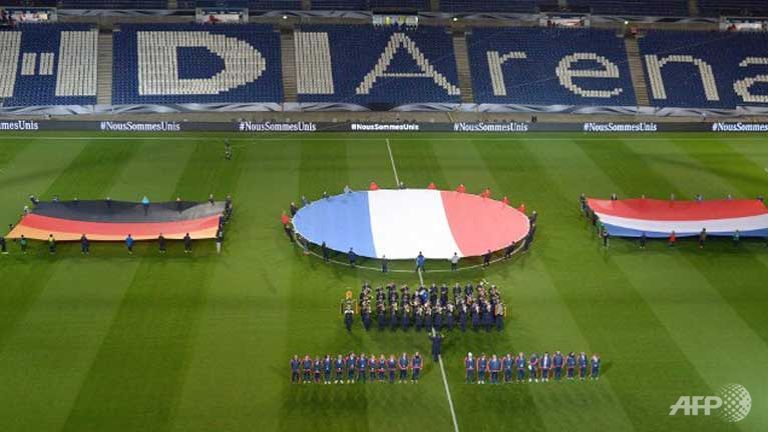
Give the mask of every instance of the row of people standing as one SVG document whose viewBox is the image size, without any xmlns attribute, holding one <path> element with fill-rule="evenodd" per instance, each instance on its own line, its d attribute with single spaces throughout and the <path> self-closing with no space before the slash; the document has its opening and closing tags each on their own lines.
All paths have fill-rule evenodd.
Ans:
<svg viewBox="0 0 768 432">
<path fill-rule="evenodd" d="M 373 352 L 369 356 L 364 353 L 356 355 L 353 351 L 346 355 L 339 354 L 334 358 L 328 353 L 321 359 L 318 355 L 313 358 L 308 354 L 301 358 L 295 354 L 289 363 L 291 374 L 291 383 L 318 384 L 345 384 L 373 382 L 405 383 L 410 382 L 417 383 L 421 376 L 421 371 L 424 366 L 424 359 L 418 351 L 411 356 L 404 351 L 398 358 L 393 353 L 388 356 L 381 354 L 377 357 Z"/>
<path fill-rule="evenodd" d="M 547 382 L 551 380 L 560 381 L 564 378 L 568 380 L 598 380 L 600 375 L 601 361 L 599 354 L 594 353 L 589 359 L 584 351 L 578 354 L 571 352 L 564 356 L 559 350 L 552 355 L 547 352 L 540 356 L 535 352 L 527 356 L 522 352 L 515 356 L 510 353 L 500 357 L 495 354 L 488 356 L 484 353 L 476 358 L 470 351 L 464 359 L 464 365 L 467 383 L 483 384 L 487 382 L 494 384 L 519 382 Z"/>
<path fill-rule="evenodd" d="M 359 298 L 359 311 L 364 329 L 369 330 L 375 325 L 381 330 L 411 329 L 431 331 L 451 330 L 455 328 L 466 331 L 469 325 L 475 330 L 484 329 L 490 332 L 494 327 L 499 331 L 503 330 L 506 307 L 502 301 L 499 291 L 495 285 L 481 283 L 476 288 L 470 283 L 463 288 L 458 283 L 454 286 L 452 299 L 446 284 L 438 288 L 436 284 L 432 284 L 429 289 L 422 285 L 412 293 L 407 285 L 400 286 L 399 293 L 395 283 L 388 284 L 385 289 L 379 286 L 374 291 L 367 282 L 363 285 Z M 347 329 L 351 329 L 356 309 L 350 295 L 342 303 L 342 311 Z"/>
</svg>

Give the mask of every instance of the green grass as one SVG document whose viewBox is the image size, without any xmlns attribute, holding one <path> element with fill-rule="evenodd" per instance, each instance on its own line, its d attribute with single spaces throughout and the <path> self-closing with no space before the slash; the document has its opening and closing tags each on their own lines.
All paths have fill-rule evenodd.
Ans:
<svg viewBox="0 0 768 432">
<path fill-rule="evenodd" d="M 236 136 L 234 161 L 223 160 L 222 135 L 202 134 L 151 136 L 54 134 L 0 136 L 0 223 L 14 222 L 29 195 L 137 200 L 146 193 L 155 201 L 234 194 L 236 208 L 222 255 L 215 255 L 213 242 L 197 244 L 191 257 L 172 244 L 167 256 L 158 256 L 154 244 L 139 245 L 132 257 L 119 245 L 92 244 L 92 255 L 82 258 L 77 245 L 62 245 L 53 257 L 38 243 L 23 257 L 12 243 L 10 255 L 0 257 L 0 431 L 47 431 L 451 431 L 453 427 L 439 366 L 428 362 L 420 385 L 291 386 L 288 382 L 288 358 L 294 354 L 358 351 L 379 353 L 430 351 L 425 333 L 344 331 L 337 304 L 346 289 L 357 290 L 362 280 L 417 283 L 416 275 L 380 273 L 325 264 L 290 247 L 279 225 L 279 213 L 303 194 L 311 198 L 349 185 L 362 189 L 373 179 L 386 188 L 395 184 L 384 138 L 389 137 L 399 177 L 409 185 L 423 187 L 431 181 L 450 189 L 463 182 L 471 192 L 487 187 L 540 213 L 537 239 L 530 252 L 484 270 L 427 274 L 426 281 L 447 282 L 487 279 L 501 287 L 510 313 L 504 333 L 449 333 L 444 346 L 445 367 L 460 430 L 589 431 L 756 431 L 768 429 L 768 289 L 768 250 L 762 242 L 746 242 L 738 249 L 728 241 L 711 240 L 703 251 L 686 239 L 674 251 L 655 241 L 643 252 L 630 241 L 615 239 L 605 251 L 578 212 L 577 197 L 582 191 L 592 196 L 657 196 L 753 197 L 768 192 L 768 148 L 764 137 L 756 135 L 669 134 L 633 135 L 532 134 L 528 135 L 344 134 Z M 480 386 L 464 385 L 461 361 L 466 352 L 559 351 L 601 352 L 605 372 L 600 382 Z M 682 395 L 710 395 L 727 382 L 742 383 L 752 394 L 751 415 L 735 426 L 711 417 L 668 417 L 669 407 Z"/>
</svg>

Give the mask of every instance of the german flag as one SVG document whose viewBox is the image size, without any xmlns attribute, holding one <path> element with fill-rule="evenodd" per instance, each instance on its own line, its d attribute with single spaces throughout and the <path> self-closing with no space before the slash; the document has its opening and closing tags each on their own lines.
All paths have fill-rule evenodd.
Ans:
<svg viewBox="0 0 768 432">
<path fill-rule="evenodd" d="M 123 241 L 129 233 L 136 240 L 155 240 L 161 233 L 167 239 L 182 239 L 188 233 L 192 239 L 214 239 L 218 229 L 219 219 L 224 213 L 225 202 L 172 202 L 152 203 L 145 207 L 140 203 L 102 200 L 104 201 L 73 201 L 41 202 L 14 227 L 6 238 L 13 239 L 24 238 L 46 241 L 51 234 L 59 241 L 78 241 L 84 233 L 90 241 Z"/>
</svg>

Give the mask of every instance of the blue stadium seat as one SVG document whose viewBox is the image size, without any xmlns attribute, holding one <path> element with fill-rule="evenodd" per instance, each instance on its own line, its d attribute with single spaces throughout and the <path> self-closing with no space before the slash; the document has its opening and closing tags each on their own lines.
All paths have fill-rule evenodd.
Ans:
<svg viewBox="0 0 768 432">
<path fill-rule="evenodd" d="M 62 0 L 61 3 L 63 8 L 74 9 L 168 9 L 168 4 L 167 0 Z"/>
<path fill-rule="evenodd" d="M 461 98 L 451 36 L 443 27 L 424 26 L 414 29 L 375 28 L 371 26 L 353 25 L 317 25 L 301 27 L 300 32 L 295 34 L 299 101 L 306 102 L 322 102 L 353 103 L 386 109 L 393 106 L 411 103 L 458 103 Z"/>
<path fill-rule="evenodd" d="M 367 0 L 312 0 L 311 5 L 313 10 L 368 10 Z"/>
<path fill-rule="evenodd" d="M 613 31 L 592 29 L 544 28 L 474 28 L 468 38 L 469 55 L 475 102 L 544 105 L 596 105 L 635 106 L 636 102 L 623 41 Z"/>
<path fill-rule="evenodd" d="M 368 5 L 370 9 L 413 9 L 423 11 L 430 10 L 429 0 L 369 0 Z"/>
<path fill-rule="evenodd" d="M 651 31 L 638 41 L 643 58 L 646 80 L 653 105 L 670 107 L 733 108 L 740 105 L 766 106 L 768 102 L 768 65 L 764 60 L 768 55 L 768 35 L 764 33 L 744 33 L 665 31 Z"/>
<path fill-rule="evenodd" d="M 764 0 L 698 0 L 698 5 L 701 15 L 709 16 L 730 15 L 759 16 L 768 16 L 768 1 Z"/>
<path fill-rule="evenodd" d="M 525 13 L 532 13 L 537 11 L 535 0 L 441 0 L 440 3 L 441 10 L 447 12 L 502 12 Z"/>
<path fill-rule="evenodd" d="M 15 28 L 0 28 L 0 99 L 5 106 L 62 105 L 88 105 L 96 103 L 96 75 L 98 34 L 92 26 L 80 24 L 26 24 Z"/>
<path fill-rule="evenodd" d="M 169 103 L 262 102 L 283 102 L 280 55 L 280 38 L 270 25 L 228 25 L 214 26 L 190 24 L 163 24 L 159 25 L 123 25 L 114 35 L 113 104 Z"/>
<path fill-rule="evenodd" d="M 688 0 L 568 0 L 567 5 L 577 10 L 585 10 L 590 11 L 595 14 L 612 15 L 666 16 L 689 16 L 688 4 Z"/>
</svg>

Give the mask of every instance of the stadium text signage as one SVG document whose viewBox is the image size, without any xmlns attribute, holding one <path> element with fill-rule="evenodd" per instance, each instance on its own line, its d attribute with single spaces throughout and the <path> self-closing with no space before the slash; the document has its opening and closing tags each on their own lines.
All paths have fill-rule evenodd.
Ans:
<svg viewBox="0 0 768 432">
<path fill-rule="evenodd" d="M 288 123 L 286 122 L 259 122 L 241 121 L 238 125 L 238 130 L 244 132 L 314 132 L 318 130 L 317 123 L 300 121 Z"/>
<path fill-rule="evenodd" d="M 99 128 L 103 131 L 139 132 L 177 132 L 181 131 L 181 124 L 176 122 L 135 122 L 127 121 L 123 122 L 109 121 L 102 121 Z"/>
<path fill-rule="evenodd" d="M 374 123 L 370 124 L 360 123 L 350 123 L 350 130 L 355 131 L 420 131 L 420 125 L 416 123 L 391 123 L 387 124 L 381 123 Z"/>
<path fill-rule="evenodd" d="M 480 122 L 476 123 L 472 122 L 453 123 L 453 130 L 457 132 L 528 132 L 530 128 L 530 124 L 523 122 L 497 123 L 488 123 Z"/>
<path fill-rule="evenodd" d="M 19 120 L 17 121 L 0 121 L 0 130 L 7 131 L 22 131 L 26 130 L 35 131 L 40 129 L 40 125 L 37 121 L 27 120 Z"/>
<path fill-rule="evenodd" d="M 588 122 L 583 124 L 583 131 L 586 132 L 655 132 L 659 130 L 659 125 L 656 123 L 615 123 L 611 122 L 607 123 L 600 123 Z"/>
<path fill-rule="evenodd" d="M 712 131 L 717 132 L 768 132 L 768 123 L 727 123 L 720 122 L 712 124 Z"/>
</svg>

